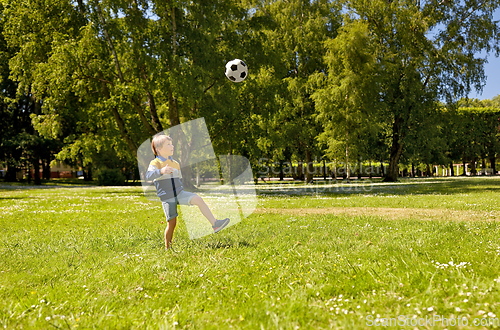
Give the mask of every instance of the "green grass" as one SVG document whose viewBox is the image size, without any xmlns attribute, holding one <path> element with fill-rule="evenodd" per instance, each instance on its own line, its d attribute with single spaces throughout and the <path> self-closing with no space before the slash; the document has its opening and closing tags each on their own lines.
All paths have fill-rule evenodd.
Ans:
<svg viewBox="0 0 500 330">
<path fill-rule="evenodd" d="M 258 184 L 259 210 L 248 219 L 217 234 L 193 241 L 189 240 L 182 220 L 176 230 L 173 252 L 163 250 L 164 217 L 159 204 L 147 201 L 142 195 L 140 187 L 80 187 L 33 189 L 22 187 L 0 190 L 0 326 L 9 329 L 88 329 L 185 329 L 292 329 L 369 328 L 367 317 L 395 318 L 401 315 L 421 318 L 439 316 L 450 318 L 467 317 L 470 326 L 475 318 L 494 320 L 500 305 L 500 223 L 490 219 L 446 221 L 437 216 L 433 221 L 413 219 L 388 219 L 378 216 L 355 216 L 327 214 L 301 215 L 298 208 L 351 207 L 448 209 L 462 211 L 497 212 L 500 198 L 500 177 L 405 180 L 396 184 L 369 183 L 345 185 L 302 185 Z M 271 209 L 285 212 L 265 213 Z"/>
</svg>

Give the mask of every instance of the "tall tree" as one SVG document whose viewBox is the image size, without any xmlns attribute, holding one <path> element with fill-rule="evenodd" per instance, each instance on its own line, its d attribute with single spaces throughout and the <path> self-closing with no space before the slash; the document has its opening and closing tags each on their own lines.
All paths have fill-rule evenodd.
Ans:
<svg viewBox="0 0 500 330">
<path fill-rule="evenodd" d="M 267 32 L 267 41 L 266 45 L 276 52 L 281 60 L 277 65 L 276 74 L 281 75 L 282 85 L 276 92 L 277 110 L 267 123 L 268 134 L 266 139 L 273 148 L 278 149 L 277 157 L 283 157 L 284 153 L 294 157 L 298 161 L 305 161 L 306 166 L 306 181 L 311 182 L 313 175 L 313 164 L 314 156 L 319 154 L 316 138 L 322 129 L 315 119 L 315 109 L 314 102 L 311 96 L 313 92 L 312 87 L 308 82 L 310 76 L 319 71 L 324 71 L 326 67 L 323 57 L 325 50 L 323 43 L 327 40 L 335 37 L 340 21 L 339 7 L 334 2 L 326 1 L 293 0 L 291 1 L 281 1 L 259 2 L 257 14 L 270 17 L 275 23 L 275 27 Z"/>
<path fill-rule="evenodd" d="M 416 119 L 430 111 L 439 97 L 453 103 L 461 96 L 467 95 L 472 88 L 480 90 L 485 78 L 483 66 L 486 60 L 477 55 L 482 51 L 499 53 L 500 24 L 493 20 L 493 13 L 500 5 L 498 1 L 479 1 L 475 0 L 457 1 L 424 1 L 404 0 L 396 1 L 376 0 L 372 1 L 356 0 L 345 0 L 344 10 L 352 20 L 367 22 L 371 34 L 372 42 L 376 47 L 376 58 L 384 73 L 380 78 L 380 93 L 373 101 L 373 106 L 380 104 L 385 107 L 385 121 L 391 126 L 389 166 L 385 181 L 397 181 L 399 169 L 398 165 L 405 143 L 408 143 L 409 131 L 415 128 Z"/>
<path fill-rule="evenodd" d="M 333 159 L 344 160 L 345 168 L 348 180 L 350 175 L 349 163 L 352 161 L 356 162 L 363 157 L 370 158 L 376 155 L 369 153 L 370 147 L 365 148 L 370 140 L 375 140 L 376 134 L 381 131 L 379 109 L 374 107 L 373 99 L 377 97 L 379 85 L 378 80 L 380 75 L 367 23 L 358 21 L 347 22 L 341 29 L 338 36 L 334 39 L 329 40 L 326 44 L 327 53 L 325 57 L 328 68 L 326 75 L 319 73 L 311 77 L 310 82 L 320 86 L 312 96 L 315 102 L 318 113 L 317 120 L 324 126 L 324 132 L 319 135 L 320 141 L 328 146 L 327 154 Z"/>
<path fill-rule="evenodd" d="M 114 149 L 117 157 L 129 161 L 134 160 L 137 146 L 149 136 L 166 128 L 200 116 L 214 117 L 218 109 L 205 108 L 205 100 L 210 92 L 227 99 L 224 88 L 213 88 L 224 83 L 223 72 L 224 63 L 242 48 L 241 41 L 248 36 L 248 11 L 238 2 L 228 0 L 195 2 L 189 1 L 102 1 L 36 0 L 29 3 L 17 1 L 6 1 L 6 38 L 9 44 L 20 49 L 10 62 L 12 69 L 12 78 L 19 83 L 20 89 L 30 86 L 37 100 L 43 100 L 43 113 L 35 119 L 40 132 L 55 134 L 66 140 L 66 146 L 58 157 L 73 159 L 82 158 L 86 164 L 96 160 L 96 156 L 104 149 Z M 63 132 L 68 123 L 72 123 L 73 132 Z M 181 154 L 181 158 L 189 154 L 185 149 Z M 189 148 L 188 140 L 182 146 Z"/>
</svg>

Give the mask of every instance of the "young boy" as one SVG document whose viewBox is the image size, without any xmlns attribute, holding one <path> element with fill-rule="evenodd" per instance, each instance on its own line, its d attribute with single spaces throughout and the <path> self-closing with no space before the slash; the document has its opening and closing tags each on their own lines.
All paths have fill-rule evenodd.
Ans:
<svg viewBox="0 0 500 330">
<path fill-rule="evenodd" d="M 178 214 L 177 213 L 177 203 L 184 205 L 196 205 L 211 224 L 215 233 L 221 230 L 230 222 L 229 218 L 222 220 L 216 220 L 212 213 L 202 198 L 195 194 L 190 192 L 184 191 L 181 179 L 182 177 L 179 164 L 172 157 L 174 148 L 172 140 L 168 135 L 158 134 L 153 137 L 151 145 L 156 158 L 150 162 L 146 175 L 146 180 L 153 180 L 157 191 L 157 196 L 160 198 L 167 221 L 167 226 L 165 232 L 165 248 L 169 249 L 171 244 Z"/>
</svg>

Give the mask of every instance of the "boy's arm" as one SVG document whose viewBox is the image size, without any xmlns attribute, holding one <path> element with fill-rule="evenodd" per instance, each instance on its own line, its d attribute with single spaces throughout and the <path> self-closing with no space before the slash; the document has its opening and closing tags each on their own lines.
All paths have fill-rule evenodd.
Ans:
<svg viewBox="0 0 500 330">
<path fill-rule="evenodd" d="M 151 181 L 152 181 L 162 176 L 161 170 L 159 169 L 154 165 L 150 164 L 147 170 L 146 175 L 146 180 Z"/>
<path fill-rule="evenodd" d="M 151 181 L 152 181 L 160 177 L 164 174 L 168 173 L 172 173 L 173 169 L 167 164 L 163 168 L 159 169 L 154 165 L 150 164 L 146 173 L 146 180 Z"/>
</svg>

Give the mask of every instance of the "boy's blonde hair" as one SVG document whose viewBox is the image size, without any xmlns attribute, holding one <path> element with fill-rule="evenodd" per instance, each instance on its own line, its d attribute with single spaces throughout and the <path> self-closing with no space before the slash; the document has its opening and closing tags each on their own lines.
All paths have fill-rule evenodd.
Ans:
<svg viewBox="0 0 500 330">
<path fill-rule="evenodd" d="M 154 136 L 151 143 L 152 150 L 155 156 L 158 156 L 157 148 L 161 148 L 166 140 L 167 141 L 172 141 L 172 138 L 169 136 L 162 133 L 159 133 Z"/>
</svg>

